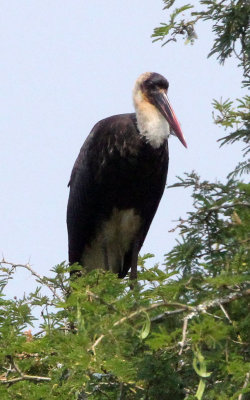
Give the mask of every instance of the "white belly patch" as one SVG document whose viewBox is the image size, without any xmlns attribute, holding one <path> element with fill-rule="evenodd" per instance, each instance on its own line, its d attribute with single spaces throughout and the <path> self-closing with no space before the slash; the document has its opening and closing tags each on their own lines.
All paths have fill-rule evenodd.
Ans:
<svg viewBox="0 0 250 400">
<path fill-rule="evenodd" d="M 129 246 L 137 234 L 141 225 L 141 221 L 140 216 L 136 214 L 134 209 L 120 210 L 114 208 L 111 216 L 108 221 L 105 221 L 97 230 L 96 236 L 89 246 L 86 247 L 83 252 L 81 261 L 82 265 L 89 269 L 89 270 L 99 268 L 109 270 L 117 274 L 123 267 L 124 254 L 129 250 Z"/>
</svg>

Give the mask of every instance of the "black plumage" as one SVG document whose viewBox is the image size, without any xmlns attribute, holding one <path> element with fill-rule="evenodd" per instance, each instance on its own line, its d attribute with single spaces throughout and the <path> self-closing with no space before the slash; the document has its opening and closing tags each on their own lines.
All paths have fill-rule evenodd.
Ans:
<svg viewBox="0 0 250 400">
<path fill-rule="evenodd" d="M 117 271 L 120 277 L 124 277 L 130 268 L 134 252 L 136 252 L 136 263 L 138 253 L 143 243 L 162 196 L 165 187 L 168 165 L 168 148 L 166 140 L 158 149 L 153 149 L 144 137 L 140 135 L 136 125 L 136 114 L 124 114 L 107 118 L 97 123 L 89 135 L 81 149 L 74 166 L 70 180 L 70 195 L 68 205 L 67 219 L 69 236 L 69 260 L 71 264 L 77 262 L 81 263 L 82 254 L 86 246 L 90 245 L 102 223 L 110 218 L 114 208 L 121 210 L 134 209 L 143 221 L 135 239 L 131 243 L 128 250 L 124 255 L 124 260 L 117 265 Z"/>
</svg>

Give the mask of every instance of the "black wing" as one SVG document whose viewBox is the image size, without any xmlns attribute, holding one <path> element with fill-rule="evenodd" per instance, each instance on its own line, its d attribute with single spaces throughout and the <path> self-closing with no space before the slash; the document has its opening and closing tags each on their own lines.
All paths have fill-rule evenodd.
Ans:
<svg viewBox="0 0 250 400">
<path fill-rule="evenodd" d="M 83 250 L 86 245 L 90 243 L 95 234 L 96 228 L 103 218 L 108 216 L 111 211 L 111 206 L 114 200 L 115 176 L 112 178 L 115 169 L 117 171 L 117 160 L 119 163 L 119 154 L 124 146 L 124 137 L 129 143 L 127 130 L 131 135 L 136 137 L 138 133 L 135 127 L 133 114 L 125 114 L 107 118 L 97 123 L 92 130 L 82 147 L 73 168 L 69 184 L 70 190 L 67 211 L 67 219 L 69 246 L 69 263 L 80 262 Z M 125 150 L 129 153 L 129 144 Z"/>
<path fill-rule="evenodd" d="M 67 219 L 69 243 L 69 263 L 80 262 L 85 246 L 89 244 L 94 237 L 98 228 L 104 219 L 108 219 L 112 212 L 113 208 L 124 209 L 134 208 L 141 217 L 143 222 L 135 242 L 131 243 L 131 248 L 124 257 L 124 267 L 121 275 L 124 276 L 129 268 L 132 260 L 142 245 L 156 211 L 165 186 L 168 161 L 168 153 L 166 145 L 156 150 L 146 143 L 137 130 L 135 114 L 124 114 L 111 117 L 101 121 L 93 128 L 81 149 L 73 169 L 69 185 L 70 191 L 67 214 Z"/>
</svg>

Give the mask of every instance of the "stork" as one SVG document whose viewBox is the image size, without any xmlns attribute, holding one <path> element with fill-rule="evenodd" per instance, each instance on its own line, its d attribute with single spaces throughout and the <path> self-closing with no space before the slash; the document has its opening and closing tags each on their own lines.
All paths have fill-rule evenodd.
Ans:
<svg viewBox="0 0 250 400">
<path fill-rule="evenodd" d="M 73 167 L 69 184 L 70 190 L 67 212 L 68 240 L 69 244 L 69 264 L 78 263 L 88 270 L 100 268 L 114 272 L 121 278 L 125 277 L 131 268 L 131 278 L 135 278 L 137 274 L 137 267 L 138 255 L 157 209 L 165 187 L 168 168 L 168 138 L 170 134 L 175 135 L 186 148 L 187 146 L 178 121 L 167 97 L 169 83 L 163 76 L 157 73 L 146 72 L 139 76 L 135 84 L 133 95 L 135 113 L 130 113 L 111 116 L 100 121 L 94 126 L 83 145 Z"/>
</svg>

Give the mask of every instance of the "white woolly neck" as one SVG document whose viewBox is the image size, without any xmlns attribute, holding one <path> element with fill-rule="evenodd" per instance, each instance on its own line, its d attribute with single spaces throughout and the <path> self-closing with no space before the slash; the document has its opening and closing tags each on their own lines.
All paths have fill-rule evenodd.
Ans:
<svg viewBox="0 0 250 400">
<path fill-rule="evenodd" d="M 145 100 L 140 90 L 135 87 L 133 95 L 134 104 L 136 113 L 137 123 L 140 134 L 144 136 L 149 144 L 154 148 L 159 148 L 170 135 L 170 130 L 169 125 L 167 121 L 158 110 L 154 105 Z"/>
</svg>

